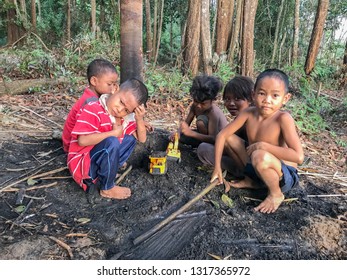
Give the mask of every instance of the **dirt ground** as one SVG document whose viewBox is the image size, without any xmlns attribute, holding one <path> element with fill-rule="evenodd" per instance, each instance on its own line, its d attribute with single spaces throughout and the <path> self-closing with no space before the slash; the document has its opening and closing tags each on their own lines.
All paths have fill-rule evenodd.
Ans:
<svg viewBox="0 0 347 280">
<path fill-rule="evenodd" d="M 137 239 L 187 203 L 209 185 L 211 171 L 201 165 L 194 150 L 190 146 L 180 145 L 182 163 L 169 162 L 167 174 L 154 176 L 148 172 L 148 156 L 154 151 L 164 151 L 168 143 L 168 132 L 177 126 L 178 113 L 184 111 L 183 103 L 160 103 L 153 101 L 149 106 L 149 120 L 155 128 L 145 144 L 138 144 L 127 164 L 133 168 L 120 184 L 131 187 L 133 194 L 130 199 L 122 201 L 102 199 L 95 193 L 86 194 L 72 180 L 66 167 L 66 157 L 54 132 L 60 130 L 68 111 L 74 100 L 63 94 L 54 96 L 48 93 L 12 97 L 3 95 L 0 106 L 1 127 L 0 140 L 0 259 L 50 260 L 63 259 L 95 260 L 106 259 L 149 259 L 204 260 L 208 259 L 283 260 L 291 259 L 320 260 L 347 259 L 347 245 L 346 230 L 347 226 L 346 179 L 346 150 L 340 148 L 324 133 L 314 141 L 301 134 L 306 154 L 311 160 L 300 168 L 300 186 L 290 191 L 286 197 L 290 201 L 284 202 L 275 214 L 265 215 L 252 210 L 266 194 L 262 191 L 233 189 L 227 194 L 233 204 L 228 206 L 223 202 L 224 186 L 217 186 L 178 216 L 146 239 L 136 244 Z M 346 121 L 336 123 L 340 129 L 340 137 L 346 137 Z"/>
</svg>

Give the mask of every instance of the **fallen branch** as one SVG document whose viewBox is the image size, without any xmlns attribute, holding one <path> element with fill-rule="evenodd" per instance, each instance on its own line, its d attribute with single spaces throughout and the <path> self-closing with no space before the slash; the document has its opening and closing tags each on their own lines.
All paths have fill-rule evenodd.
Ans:
<svg viewBox="0 0 347 280">
<path fill-rule="evenodd" d="M 318 198 L 333 197 L 347 197 L 347 194 L 328 194 L 324 195 L 307 195 L 307 197 L 314 198 Z"/>
<path fill-rule="evenodd" d="M 30 178 L 33 179 L 42 177 L 56 173 L 57 173 L 63 170 L 67 169 L 67 167 L 62 167 L 54 170 L 39 174 L 32 176 L 34 175 L 27 176 L 22 179 L 19 180 L 7 186 L 0 189 L 0 193 L 6 191 L 6 189 L 10 189 L 13 186 L 24 181 L 25 181 Z"/>
<path fill-rule="evenodd" d="M 38 116 L 54 124 L 60 128 L 63 129 L 63 126 L 62 125 L 55 122 L 43 116 L 28 108 L 22 105 L 18 105 L 19 107 L 29 111 Z"/>
<path fill-rule="evenodd" d="M 179 209 L 173 213 L 168 217 L 152 228 L 150 230 L 139 236 L 133 241 L 134 245 L 136 245 L 140 243 L 148 238 L 167 224 L 176 218 L 176 217 L 184 212 L 195 203 L 199 200 L 216 186 L 217 186 L 219 182 L 217 178 L 209 185 L 204 189 L 201 192 L 188 202 Z M 226 173 L 226 171 L 224 171 L 223 175 L 223 179 L 225 177 Z"/>
<path fill-rule="evenodd" d="M 40 189 L 51 187 L 57 185 L 57 182 L 54 182 L 46 185 L 36 186 L 30 187 L 25 189 L 25 191 L 28 191 Z M 20 190 L 20 188 L 11 188 L 4 190 L 4 192 L 15 192 Z"/>
<path fill-rule="evenodd" d="M 120 177 L 119 176 L 115 183 L 115 185 L 118 185 L 125 177 L 132 169 L 132 165 L 130 165 L 124 172 Z"/>
<path fill-rule="evenodd" d="M 49 236 L 50 239 L 54 241 L 60 246 L 67 250 L 68 253 L 71 259 L 73 259 L 73 255 L 71 247 L 62 241 L 52 236 Z"/>
</svg>

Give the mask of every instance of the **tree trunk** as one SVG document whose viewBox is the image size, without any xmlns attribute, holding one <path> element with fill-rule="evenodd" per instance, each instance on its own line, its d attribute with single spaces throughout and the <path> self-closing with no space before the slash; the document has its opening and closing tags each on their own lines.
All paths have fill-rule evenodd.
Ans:
<svg viewBox="0 0 347 280">
<path fill-rule="evenodd" d="M 159 17 L 158 30 L 157 40 L 156 51 L 154 59 L 154 66 L 157 62 L 158 56 L 160 44 L 161 37 L 162 27 L 164 12 L 164 0 L 161 0 L 160 3 L 160 8 L 161 8 Z"/>
<path fill-rule="evenodd" d="M 233 27 L 233 30 L 230 42 L 228 58 L 228 60 L 231 64 L 232 63 L 234 59 L 234 55 L 237 44 L 239 38 L 239 34 L 241 25 L 241 19 L 243 4 L 243 0 L 237 0 L 237 6 L 235 23 Z"/>
<path fill-rule="evenodd" d="M 153 23 L 153 33 L 152 50 L 152 55 L 151 55 L 154 59 L 156 52 L 157 34 L 157 30 L 158 6 L 158 0 L 154 0 L 154 6 Z"/>
<path fill-rule="evenodd" d="M 67 3 L 67 30 L 66 34 L 67 38 L 66 37 L 67 42 L 70 42 L 71 38 L 71 0 L 68 0 Z"/>
<path fill-rule="evenodd" d="M 347 65 L 347 40 L 346 38 L 345 53 L 344 51 L 343 64 L 346 65 Z"/>
<path fill-rule="evenodd" d="M 295 64 L 297 63 L 298 57 L 298 50 L 299 36 L 300 18 L 300 0 L 295 0 L 295 5 L 294 24 L 293 45 L 292 54 L 292 63 Z"/>
<path fill-rule="evenodd" d="M 189 8 L 188 12 L 186 29 L 185 38 L 185 46 L 183 55 L 184 61 L 183 67 L 184 67 L 183 71 L 186 75 L 190 71 L 194 77 L 198 72 L 199 60 L 199 51 L 200 33 L 201 15 L 200 17 L 201 9 L 201 1 L 189 0 Z"/>
<path fill-rule="evenodd" d="M 217 6 L 214 11 L 214 14 L 212 28 L 212 39 L 211 37 L 212 50 L 216 49 L 215 48 L 215 41 L 216 33 L 217 17 Z M 215 5 L 212 6 L 213 3 L 215 3 L 215 0 L 211 0 L 211 7 L 215 7 Z"/>
<path fill-rule="evenodd" d="M 204 73 L 208 75 L 212 75 L 212 61 L 211 63 L 212 57 L 211 43 L 210 34 L 210 17 L 209 4 L 209 0 L 202 0 L 201 7 L 201 41 L 202 49 L 203 65 Z"/>
<path fill-rule="evenodd" d="M 152 36 L 151 21 L 150 4 L 150 0 L 146 0 L 145 2 L 146 18 L 146 34 L 147 52 L 146 50 L 148 62 L 151 62 L 152 58 Z"/>
<path fill-rule="evenodd" d="M 32 29 L 35 33 L 36 29 L 36 24 L 37 26 L 36 21 L 37 23 L 36 18 L 36 0 L 31 0 L 31 21 Z"/>
<path fill-rule="evenodd" d="M 96 0 L 91 0 L 91 31 L 93 38 L 96 38 Z"/>
<path fill-rule="evenodd" d="M 13 7 L 17 6 L 16 4 L 16 0 L 7 0 L 7 4 L 12 6 L 13 8 L 9 8 L 7 11 L 7 44 L 10 45 L 17 41 L 24 33 L 25 31 L 22 26 L 21 24 L 17 24 L 17 15 L 18 17 L 17 10 L 19 10 Z"/>
<path fill-rule="evenodd" d="M 100 3 L 100 8 L 99 25 L 99 29 L 101 32 L 104 31 L 106 18 L 106 14 L 105 9 L 106 5 L 105 0 L 101 0 Z"/>
<path fill-rule="evenodd" d="M 230 17 L 230 7 L 231 1 L 229 0 L 218 0 L 217 16 L 216 37 L 216 43 L 215 52 L 219 55 L 226 52 L 228 41 L 229 35 L 229 31 L 230 29 L 228 25 L 230 21 L 229 19 Z"/>
<path fill-rule="evenodd" d="M 273 49 L 271 61 L 271 66 L 273 67 L 275 61 L 275 57 L 277 52 L 278 44 L 278 40 L 280 28 L 280 23 L 283 9 L 284 5 L 284 0 L 281 0 L 280 6 L 278 12 L 277 18 L 275 31 L 275 35 L 273 45 Z"/>
<path fill-rule="evenodd" d="M 121 0 L 120 4 L 121 28 L 121 38 L 120 42 L 121 46 L 121 56 L 120 60 L 121 76 L 121 83 L 130 78 L 136 78 L 142 81 L 143 80 L 143 76 L 142 72 L 143 66 L 142 39 L 142 23 L 143 13 L 142 8 L 143 4 L 142 0 L 134 0 L 130 1 L 126 0 Z"/>
<path fill-rule="evenodd" d="M 319 0 L 314 25 L 312 32 L 311 38 L 306 58 L 305 67 L 305 71 L 306 75 L 310 75 L 314 67 L 316 58 L 317 58 L 318 52 L 324 29 L 324 26 L 328 10 L 329 4 L 329 0 Z"/>
<path fill-rule="evenodd" d="M 241 60 L 241 75 L 253 77 L 254 57 L 254 24 L 255 18 L 258 2 L 258 0 L 244 0 L 243 19 L 242 37 Z"/>
</svg>

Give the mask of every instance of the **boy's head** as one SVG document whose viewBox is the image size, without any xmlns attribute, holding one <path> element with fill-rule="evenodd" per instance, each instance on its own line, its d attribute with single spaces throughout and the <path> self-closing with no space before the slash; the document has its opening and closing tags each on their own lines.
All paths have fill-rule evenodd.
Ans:
<svg viewBox="0 0 347 280">
<path fill-rule="evenodd" d="M 260 74 L 257 78 L 254 88 L 254 93 L 253 98 L 255 104 L 260 111 L 266 114 L 270 114 L 270 113 L 278 110 L 287 103 L 291 96 L 288 91 L 289 85 L 289 79 L 287 75 L 283 71 L 276 69 L 267 69 Z"/>
<path fill-rule="evenodd" d="M 118 91 L 110 96 L 107 101 L 107 105 L 109 113 L 115 117 L 121 118 L 125 116 L 130 113 L 134 112 L 135 108 L 141 105 L 145 106 L 148 98 L 148 91 L 145 85 L 141 81 L 134 78 L 131 78 L 122 83 Z"/>
<path fill-rule="evenodd" d="M 112 93 L 118 90 L 118 79 L 119 75 L 114 65 L 110 62 L 104 59 L 95 59 L 88 65 L 87 72 L 87 76 L 90 88 L 99 96 L 103 94 L 107 94 Z"/>
<path fill-rule="evenodd" d="M 194 100 L 194 101 L 198 102 L 202 102 L 206 100 L 215 100 L 218 93 L 222 88 L 223 85 L 221 81 L 216 77 L 212 76 L 203 75 L 201 76 L 196 76 L 193 81 L 192 85 L 190 89 L 190 94 Z"/>
<path fill-rule="evenodd" d="M 239 112 L 249 107 L 252 103 L 252 94 L 254 86 L 254 82 L 249 77 L 241 76 L 236 76 L 227 83 L 224 89 L 223 94 L 223 99 L 225 106 L 229 112 L 233 116 L 238 116 Z"/>
</svg>

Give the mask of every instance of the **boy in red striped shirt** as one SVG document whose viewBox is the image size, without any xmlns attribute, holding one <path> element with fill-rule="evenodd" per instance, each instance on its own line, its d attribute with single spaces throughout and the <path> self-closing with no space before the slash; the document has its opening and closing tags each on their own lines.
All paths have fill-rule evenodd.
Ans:
<svg viewBox="0 0 347 280">
<path fill-rule="evenodd" d="M 140 81 L 136 79 L 130 79 L 122 83 L 118 91 L 112 94 L 103 94 L 98 101 L 91 102 L 84 106 L 78 114 L 76 124 L 71 133 L 71 139 L 68 156 L 68 166 L 74 180 L 86 191 L 92 186 L 93 188 L 97 182 L 100 187 L 100 195 L 103 197 L 117 199 L 124 199 L 129 198 L 131 194 L 131 190 L 127 187 L 115 186 L 114 183 L 119 167 L 123 165 L 129 157 L 134 149 L 136 144 L 136 140 L 143 143 L 146 141 L 146 125 L 144 120 L 145 110 L 145 104 L 148 98 L 148 92 L 146 86 Z"/>
</svg>

